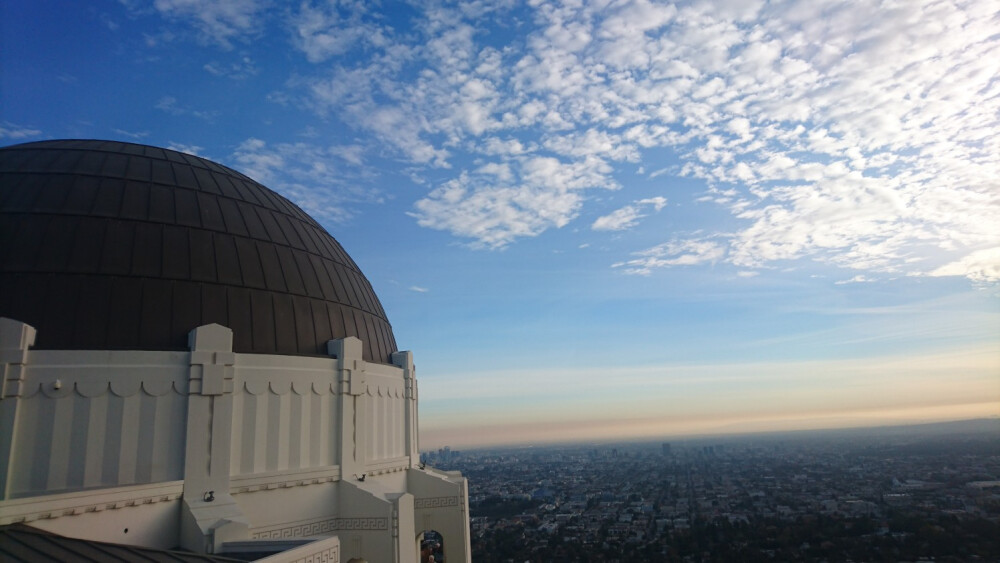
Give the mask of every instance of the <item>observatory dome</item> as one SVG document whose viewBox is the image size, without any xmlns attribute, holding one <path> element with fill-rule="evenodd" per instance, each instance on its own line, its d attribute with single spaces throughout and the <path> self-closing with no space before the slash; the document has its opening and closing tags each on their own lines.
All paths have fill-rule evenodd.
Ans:
<svg viewBox="0 0 1000 563">
<path fill-rule="evenodd" d="M 86 140 L 32 142 L 0 149 L 0 314 L 37 328 L 36 350 L 188 350 L 188 333 L 198 326 L 215 323 L 232 328 L 234 353 L 324 356 L 328 340 L 355 336 L 363 342 L 363 359 L 386 364 L 397 350 L 391 327 L 372 286 L 340 244 L 304 211 L 280 195 L 240 173 L 206 159 L 166 149 L 121 142 Z"/>
</svg>

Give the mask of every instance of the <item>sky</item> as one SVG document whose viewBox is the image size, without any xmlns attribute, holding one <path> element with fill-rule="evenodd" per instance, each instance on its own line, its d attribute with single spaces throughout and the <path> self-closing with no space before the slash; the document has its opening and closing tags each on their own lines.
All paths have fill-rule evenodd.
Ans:
<svg viewBox="0 0 1000 563">
<path fill-rule="evenodd" d="M 0 4 L 0 145 L 56 138 L 115 139 L 172 148 L 223 163 L 282 193 L 318 219 L 355 259 L 382 300 L 400 348 L 414 351 L 420 388 L 421 446 L 466 448 L 508 444 L 667 438 L 685 435 L 837 427 L 1000 416 L 1000 5 L 993 1 L 693 1 L 364 2 L 251 0 L 9 0 Z"/>
</svg>

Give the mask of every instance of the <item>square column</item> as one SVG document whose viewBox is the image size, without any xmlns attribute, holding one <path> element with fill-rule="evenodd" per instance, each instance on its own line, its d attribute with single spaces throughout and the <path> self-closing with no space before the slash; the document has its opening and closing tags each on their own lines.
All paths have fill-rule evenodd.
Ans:
<svg viewBox="0 0 1000 563">
<path fill-rule="evenodd" d="M 29 349 L 35 343 L 36 331 L 30 325 L 8 318 L 0 317 L 0 501 L 9 498 L 13 457 L 17 453 L 15 439 L 17 432 L 18 413 L 29 361 Z"/>
<path fill-rule="evenodd" d="M 248 523 L 230 492 L 230 473 L 235 355 L 232 351 L 232 330 L 217 324 L 200 326 L 189 334 L 190 360 L 187 424 L 184 473 L 183 504 L 181 518 L 181 546 L 197 553 L 215 553 L 223 542 L 248 539 Z"/>
<path fill-rule="evenodd" d="M 417 380 L 415 374 L 415 367 L 413 361 L 413 353 L 409 351 L 394 352 L 391 357 L 393 364 L 403 369 L 405 408 L 404 406 L 405 426 L 405 450 L 410 459 L 410 468 L 418 467 L 420 458 L 419 449 L 419 426 Z"/>
<path fill-rule="evenodd" d="M 360 339 L 352 336 L 342 339 L 329 341 L 327 347 L 329 355 L 336 357 L 336 367 L 337 387 L 340 417 L 337 429 L 340 433 L 340 449 L 338 462 L 341 468 L 342 478 L 346 480 L 354 479 L 364 473 L 367 460 L 367 453 L 365 447 L 368 429 L 365 424 L 367 409 L 364 395 L 367 389 L 366 364 L 363 358 L 363 347 Z"/>
</svg>

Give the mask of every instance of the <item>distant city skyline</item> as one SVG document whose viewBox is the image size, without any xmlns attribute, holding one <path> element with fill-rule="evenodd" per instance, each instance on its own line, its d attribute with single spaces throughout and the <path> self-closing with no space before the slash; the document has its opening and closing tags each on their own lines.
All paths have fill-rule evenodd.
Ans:
<svg viewBox="0 0 1000 563">
<path fill-rule="evenodd" d="M 1000 90 L 995 61 L 1000 59 L 1000 9 L 987 1 L 913 2 L 893 6 L 842 2 L 689 2 L 533 3 L 355 4 L 309 0 L 289 5 L 261 0 L 124 0 L 106 3 L 13 0 L 0 6 L 0 145 L 52 138 L 107 138 L 175 148 L 224 163 L 285 195 L 316 217 L 358 263 L 382 301 L 401 349 L 414 350 L 420 386 L 421 448 L 451 447 L 865 425 L 1000 416 Z"/>
<path fill-rule="evenodd" d="M 996 520 L 1000 510 L 995 500 L 1000 481 L 983 478 L 1000 473 L 1000 460 L 994 455 L 1000 438 L 1000 419 L 821 432 L 801 432 L 678 441 L 666 452 L 660 442 L 493 448 L 425 454 L 427 464 L 468 475 L 474 561 L 578 561 L 604 558 L 638 562 L 700 560 L 735 561 L 996 559 L 1000 554 Z M 934 525 L 934 540 L 926 531 Z"/>
</svg>

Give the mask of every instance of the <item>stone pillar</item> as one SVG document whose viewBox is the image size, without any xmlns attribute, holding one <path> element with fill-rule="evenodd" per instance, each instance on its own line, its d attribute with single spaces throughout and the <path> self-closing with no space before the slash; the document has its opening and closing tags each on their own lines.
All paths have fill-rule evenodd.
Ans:
<svg viewBox="0 0 1000 563">
<path fill-rule="evenodd" d="M 343 339 L 329 341 L 327 347 L 329 355 L 336 357 L 336 375 L 340 417 L 338 430 L 340 434 L 340 449 L 338 462 L 340 466 L 342 479 L 349 480 L 358 478 L 364 474 L 367 460 L 366 443 L 367 438 L 365 421 L 366 409 L 365 393 L 367 385 L 362 343 L 358 338 L 351 336 Z"/>
<path fill-rule="evenodd" d="M 189 335 L 190 361 L 181 536 L 181 546 L 197 553 L 216 553 L 223 542 L 248 539 L 248 523 L 229 491 L 235 355 L 232 351 L 232 330 L 217 324 L 196 327 Z"/>
<path fill-rule="evenodd" d="M 412 494 L 405 493 L 387 495 L 388 500 L 392 501 L 392 529 L 394 552 L 397 563 L 420 563 L 419 550 L 416 547 L 416 535 L 414 519 L 414 498 Z"/>
<path fill-rule="evenodd" d="M 16 441 L 18 413 L 29 361 L 29 348 L 35 343 L 36 331 L 30 325 L 8 318 L 0 317 L 0 501 L 9 498 L 13 457 L 16 453 Z"/>
<path fill-rule="evenodd" d="M 420 459 L 419 448 L 419 428 L 417 382 L 415 374 L 415 367 L 413 361 L 413 353 L 410 351 L 394 352 L 391 359 L 394 365 L 403 369 L 405 408 L 404 406 L 405 428 L 405 449 L 409 458 L 409 466 L 413 468 L 418 467 Z"/>
</svg>

